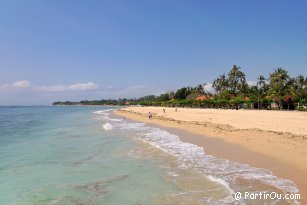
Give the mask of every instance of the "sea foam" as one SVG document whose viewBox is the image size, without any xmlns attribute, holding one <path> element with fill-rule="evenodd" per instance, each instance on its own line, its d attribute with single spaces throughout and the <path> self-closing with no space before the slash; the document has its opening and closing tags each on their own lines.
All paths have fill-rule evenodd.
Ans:
<svg viewBox="0 0 307 205">
<path fill-rule="evenodd" d="M 117 121 L 113 125 L 106 123 L 107 127 L 111 126 L 116 131 L 133 133 L 135 137 L 177 158 L 178 167 L 182 169 L 187 169 L 191 168 L 204 174 L 208 179 L 224 186 L 229 193 L 229 197 L 225 198 L 228 202 L 233 200 L 233 194 L 237 191 L 255 191 L 255 185 L 258 184 L 262 184 L 261 188 L 265 187 L 265 190 L 256 190 L 257 191 L 261 191 L 278 190 L 283 193 L 298 193 L 298 189 L 294 183 L 290 180 L 277 177 L 273 175 L 271 171 L 261 168 L 251 167 L 250 165 L 236 162 L 225 159 L 219 158 L 206 154 L 203 148 L 199 146 L 181 141 L 178 136 L 161 129 L 148 126 L 144 123 L 135 123 L 124 121 Z M 114 119 L 110 117 L 110 111 L 103 111 L 98 114 L 104 116 L 102 119 L 106 121 L 110 121 L 114 122 Z M 299 204 L 299 201 L 293 201 L 292 204 Z M 277 201 L 271 203 L 273 204 Z"/>
<path fill-rule="evenodd" d="M 109 131 L 107 130 L 112 130 L 113 128 L 113 127 L 110 123 L 106 123 L 102 125 L 103 129 Z"/>
</svg>

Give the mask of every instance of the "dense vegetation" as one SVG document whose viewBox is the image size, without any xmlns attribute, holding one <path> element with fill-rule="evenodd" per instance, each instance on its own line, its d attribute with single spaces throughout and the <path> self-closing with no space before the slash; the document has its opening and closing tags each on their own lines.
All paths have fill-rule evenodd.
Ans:
<svg viewBox="0 0 307 205">
<path fill-rule="evenodd" d="M 74 105 L 78 104 L 83 105 L 132 105 L 155 106 L 183 107 L 232 108 L 238 109 L 241 108 L 266 109 L 291 109 L 306 110 L 307 98 L 307 78 L 302 75 L 295 77 L 291 77 L 286 70 L 282 68 L 278 68 L 269 74 L 268 78 L 262 75 L 259 76 L 256 84 L 252 85 L 247 83 L 245 74 L 240 67 L 234 65 L 227 75 L 225 74 L 221 75 L 212 82 L 212 86 L 215 92 L 211 93 L 204 90 L 204 85 L 199 85 L 195 87 L 183 87 L 174 92 L 165 93 L 158 96 L 151 95 L 142 97 L 138 99 L 101 100 L 93 101 L 69 102 L 54 102 L 53 105 Z"/>
<path fill-rule="evenodd" d="M 119 99 L 117 100 L 113 99 L 103 100 L 105 99 L 99 100 L 94 100 L 90 101 L 88 100 L 77 102 L 66 101 L 62 102 L 62 101 L 53 102 L 52 106 L 53 105 L 109 105 L 120 106 L 127 105 L 127 102 L 131 102 L 135 100 L 134 99 L 130 99 L 122 98 L 124 99 Z"/>
</svg>

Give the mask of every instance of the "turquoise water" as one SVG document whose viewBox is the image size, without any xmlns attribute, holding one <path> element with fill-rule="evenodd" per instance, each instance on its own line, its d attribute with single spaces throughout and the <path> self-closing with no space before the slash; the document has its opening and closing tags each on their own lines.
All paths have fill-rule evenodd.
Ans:
<svg viewBox="0 0 307 205">
<path fill-rule="evenodd" d="M 156 195 L 164 194 L 173 189 L 172 185 L 165 183 L 160 177 L 161 170 L 156 167 L 154 163 L 148 160 L 142 161 L 127 157 L 126 153 L 134 147 L 133 141 L 115 134 L 104 132 L 99 121 L 93 118 L 92 113 L 98 108 L 76 107 L 1 107 L 1 115 L 0 176 L 0 204 L 119 204 L 139 204 L 143 203 L 150 204 Z"/>
<path fill-rule="evenodd" d="M 263 204 L 264 200 L 260 202 L 250 201 L 235 201 L 233 195 L 235 191 L 275 191 L 279 193 L 298 193 L 297 187 L 291 181 L 275 177 L 270 171 L 251 167 L 247 165 L 229 161 L 205 154 L 202 148 L 195 145 L 181 142 L 178 137 L 158 128 L 151 127 L 143 123 L 132 122 L 113 116 L 109 107 L 0 107 L 0 205 L 26 205 L 30 204 L 47 205 L 73 204 L 84 205 L 108 204 L 112 205 L 171 204 Z M 264 201 L 268 204 L 296 204 L 296 201 Z"/>
</svg>

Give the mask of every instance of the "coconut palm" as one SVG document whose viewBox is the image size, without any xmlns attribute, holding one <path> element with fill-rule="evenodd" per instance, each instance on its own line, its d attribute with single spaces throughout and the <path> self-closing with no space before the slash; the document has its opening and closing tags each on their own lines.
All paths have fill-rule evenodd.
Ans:
<svg viewBox="0 0 307 205">
<path fill-rule="evenodd" d="M 204 94 L 204 86 L 201 84 L 200 84 L 194 88 L 195 91 L 193 92 L 200 94 Z"/>
<path fill-rule="evenodd" d="M 222 75 L 221 75 L 216 79 L 213 81 L 212 86 L 215 90 L 217 93 L 218 94 L 222 91 L 226 89 L 227 89 L 228 85 L 228 79 L 227 79 L 225 74 L 224 74 Z"/>
<path fill-rule="evenodd" d="M 258 80 L 257 84 L 258 88 L 262 88 L 266 85 L 266 81 L 267 79 L 262 75 L 261 75 L 256 79 Z"/>
<path fill-rule="evenodd" d="M 272 96 L 279 107 L 281 110 L 282 106 L 282 98 L 286 96 L 289 92 L 289 86 L 288 82 L 290 78 L 287 71 L 285 69 L 281 68 L 276 68 L 273 73 L 270 74 L 269 81 L 269 87 L 270 85 L 269 92 L 271 96 Z"/>
<path fill-rule="evenodd" d="M 245 73 L 240 70 L 241 68 L 235 65 L 233 67 L 228 74 L 228 79 L 230 91 L 234 93 L 233 94 L 237 95 L 238 94 L 242 94 L 246 92 L 248 87 L 245 77 Z"/>
<path fill-rule="evenodd" d="M 258 106 L 259 110 L 262 106 L 260 103 L 260 99 L 261 99 L 265 96 L 268 89 L 268 85 L 266 83 L 267 79 L 262 75 L 261 75 L 256 79 L 258 80 L 254 89 L 254 91 L 256 87 L 256 92 L 252 93 L 255 95 L 255 93 L 258 98 Z"/>
<path fill-rule="evenodd" d="M 299 75 L 299 76 L 295 78 L 291 78 L 288 83 L 289 87 L 290 87 L 290 91 L 292 95 L 293 96 L 294 96 L 296 102 L 304 102 L 307 95 L 307 76 L 305 79 L 303 75 Z"/>
</svg>

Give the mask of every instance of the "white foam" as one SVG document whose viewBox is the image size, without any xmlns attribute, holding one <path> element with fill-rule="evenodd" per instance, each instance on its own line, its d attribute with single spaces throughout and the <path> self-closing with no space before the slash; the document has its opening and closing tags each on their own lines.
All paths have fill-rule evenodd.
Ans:
<svg viewBox="0 0 307 205">
<path fill-rule="evenodd" d="M 113 122 L 111 118 L 109 118 L 110 112 L 102 112 L 103 116 L 108 116 L 102 119 L 102 120 L 107 122 L 108 126 L 106 126 L 109 130 L 109 125 L 116 127 L 115 131 L 125 133 L 129 133 L 139 139 L 177 158 L 178 166 L 183 169 L 192 168 L 204 174 L 210 180 L 220 184 L 227 190 L 229 191 L 229 196 L 224 200 L 229 201 L 233 200 L 232 194 L 236 191 L 247 190 L 255 185 L 260 183 L 268 185 L 270 187 L 274 187 L 284 192 L 293 193 L 298 193 L 299 190 L 291 180 L 279 178 L 273 175 L 271 171 L 265 169 L 252 167 L 246 164 L 239 163 L 225 159 L 219 158 L 206 154 L 203 148 L 193 144 L 182 142 L 178 136 L 161 129 L 147 126 L 145 123 L 133 123 L 125 121 L 119 121 Z M 262 192 L 267 190 L 258 190 Z M 113 126 L 109 123 L 112 122 Z"/>
<path fill-rule="evenodd" d="M 201 169 L 207 176 L 211 176 L 216 178 L 220 178 L 225 181 L 234 183 L 237 177 L 240 177 L 248 180 L 250 179 L 263 181 L 268 184 L 282 189 L 291 193 L 297 193 L 298 190 L 293 182 L 289 180 L 279 178 L 273 175 L 271 171 L 259 168 L 252 167 L 248 165 L 235 162 L 205 154 L 203 148 L 193 144 L 182 142 L 179 137 L 161 129 L 149 127 L 142 123 L 123 123 L 120 129 L 139 132 L 146 130 L 146 133 L 141 135 L 143 139 L 152 145 L 178 158 L 178 161 L 181 168 L 191 168 Z"/>
<path fill-rule="evenodd" d="M 92 113 L 97 114 L 108 113 L 113 110 L 115 109 L 107 109 L 105 110 L 95 111 Z"/>
<path fill-rule="evenodd" d="M 178 177 L 180 175 L 175 172 L 168 172 L 168 175 L 170 175 L 174 177 Z"/>
<path fill-rule="evenodd" d="M 115 110 L 113 109 L 106 109 L 108 110 L 103 110 L 92 112 L 95 114 L 98 119 L 109 121 L 119 122 L 124 120 L 125 119 L 111 118 L 110 115 L 111 115 L 111 111 Z"/>
<path fill-rule="evenodd" d="M 230 195 L 233 195 L 234 193 L 234 191 L 230 188 L 229 183 L 228 183 L 220 178 L 218 178 L 214 177 L 210 175 L 206 177 L 208 178 L 208 179 L 212 181 L 220 184 L 226 188 L 229 192 Z"/>
<path fill-rule="evenodd" d="M 116 122 L 120 122 L 124 120 L 125 119 L 120 119 L 110 118 L 110 120 Z"/>
<path fill-rule="evenodd" d="M 109 131 L 107 130 L 112 130 L 113 128 L 113 126 L 109 123 L 104 123 L 106 124 L 102 124 L 104 125 L 102 126 L 104 130 Z"/>
</svg>

